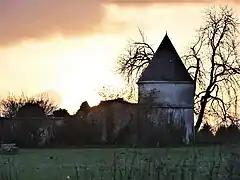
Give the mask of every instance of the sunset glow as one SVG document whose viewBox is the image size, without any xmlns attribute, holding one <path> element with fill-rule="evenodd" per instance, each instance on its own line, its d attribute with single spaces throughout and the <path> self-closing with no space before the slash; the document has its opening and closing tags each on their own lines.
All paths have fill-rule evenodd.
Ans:
<svg viewBox="0 0 240 180">
<path fill-rule="evenodd" d="M 87 14 L 74 14 L 79 18 L 73 17 L 69 17 L 73 20 L 66 20 L 67 29 L 64 29 L 63 23 L 53 18 L 49 23 L 57 22 L 56 26 L 52 26 L 47 32 L 48 24 L 39 20 L 40 25 L 47 30 L 45 32 L 35 31 L 34 26 L 28 26 L 32 28 L 25 36 L 23 26 L 12 25 L 16 32 L 11 31 L 12 35 L 7 38 L 7 29 L 0 30 L 0 52 L 1 82 L 0 95 L 4 97 L 9 92 L 17 94 L 24 92 L 31 94 L 35 94 L 43 92 L 50 92 L 55 98 L 60 107 L 68 109 L 70 113 L 76 112 L 83 101 L 87 100 L 90 105 L 96 105 L 101 99 L 96 92 L 104 85 L 123 86 L 123 81 L 121 77 L 115 74 L 114 70 L 117 57 L 123 52 L 127 45 L 130 38 L 138 40 L 140 39 L 137 27 L 140 27 L 145 34 L 149 43 L 156 48 L 167 31 L 176 48 L 180 53 L 184 53 L 190 42 L 194 40 L 196 28 L 200 27 L 202 20 L 201 11 L 210 4 L 171 5 L 160 3 L 150 4 L 146 7 L 140 6 L 109 4 L 104 3 L 104 7 L 99 14 L 91 17 L 92 21 L 86 21 L 87 27 L 73 22 L 78 21 L 83 21 L 90 16 L 89 12 L 84 12 Z M 17 10 L 16 1 L 9 0 L 14 3 L 4 4 L 12 7 Z M 236 4 L 233 9 L 240 13 L 240 5 Z M 13 19 L 10 19 L 5 25 L 9 25 Z M 91 10 L 91 13 L 98 12 L 95 6 L 96 10 Z M 38 29 L 37 22 L 33 21 Z M 84 28 L 84 33 L 79 31 Z M 72 13 L 76 13 L 81 10 L 77 10 Z M 74 1 L 75 4 L 81 1 Z M 95 0 L 97 3 L 103 2 Z M 87 7 L 91 7 L 85 3 Z"/>
</svg>

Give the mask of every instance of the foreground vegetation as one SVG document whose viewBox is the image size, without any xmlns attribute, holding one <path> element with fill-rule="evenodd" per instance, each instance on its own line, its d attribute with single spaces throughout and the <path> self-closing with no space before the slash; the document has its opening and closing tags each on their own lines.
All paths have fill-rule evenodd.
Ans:
<svg viewBox="0 0 240 180">
<path fill-rule="evenodd" d="M 34 179 L 38 180 L 42 179 L 46 180 L 59 179 L 82 179 L 86 180 L 91 179 L 194 179 L 239 179 L 240 171 L 240 157 L 236 152 L 240 149 L 236 146 L 214 146 L 209 147 L 191 147 L 167 149 L 168 148 L 154 149 L 60 149 L 37 149 L 27 150 L 23 149 L 16 155 L 1 155 L 0 162 L 0 180 L 11 179 L 16 179 L 20 180 L 25 179 Z"/>
</svg>

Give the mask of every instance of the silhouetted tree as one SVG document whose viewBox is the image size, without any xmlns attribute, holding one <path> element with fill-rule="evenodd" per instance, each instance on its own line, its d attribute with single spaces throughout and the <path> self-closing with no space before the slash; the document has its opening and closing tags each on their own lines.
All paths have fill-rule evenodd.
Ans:
<svg viewBox="0 0 240 180">
<path fill-rule="evenodd" d="M 85 101 L 81 104 L 80 109 L 80 111 L 83 111 L 84 113 L 88 113 L 91 107 L 89 105 L 87 101 Z"/>
<path fill-rule="evenodd" d="M 214 141 L 214 136 L 212 132 L 212 127 L 207 123 L 205 123 L 202 127 L 196 134 L 195 140 L 196 144 L 212 144 Z"/>
<path fill-rule="evenodd" d="M 14 140 L 17 144 L 18 146 L 25 147 L 32 147 L 37 146 L 38 142 L 40 141 L 41 135 L 39 129 L 41 126 L 41 120 L 37 119 L 46 117 L 44 110 L 39 104 L 31 102 L 32 103 L 28 102 L 19 108 L 14 118 L 18 118 L 21 120 L 25 120 L 23 121 L 19 121 L 18 120 L 16 124 L 13 124 L 14 136 Z"/>
<path fill-rule="evenodd" d="M 2 116 L 9 118 L 16 117 L 16 115 L 20 108 L 26 105 L 29 107 L 32 105 L 36 107 L 36 105 L 37 105 L 43 109 L 45 115 L 50 115 L 57 109 L 57 105 L 49 98 L 47 94 L 42 94 L 38 96 L 34 97 L 35 96 L 31 97 L 26 96 L 23 94 L 20 96 L 15 96 L 11 94 L 9 96 L 1 101 L 0 105 Z"/>
<path fill-rule="evenodd" d="M 56 117 L 65 117 L 70 116 L 70 115 L 66 109 L 60 109 L 62 108 L 58 109 L 54 111 L 53 112 L 53 116 Z"/>
<path fill-rule="evenodd" d="M 234 143 L 239 142 L 240 132 L 239 127 L 237 125 L 233 124 L 232 124 L 228 126 L 225 126 L 223 125 L 219 127 L 215 135 L 215 137 L 217 140 L 217 142 L 222 143 Z"/>
<path fill-rule="evenodd" d="M 205 25 L 198 30 L 198 35 L 197 40 L 191 48 L 189 54 L 184 58 L 187 62 L 189 71 L 193 76 L 195 80 L 197 91 L 195 97 L 195 111 L 198 116 L 195 128 L 196 132 L 199 129 L 202 123 L 206 110 L 210 110 L 210 114 L 207 115 L 226 121 L 234 110 L 236 111 L 237 101 L 237 95 L 236 93 L 239 89 L 238 79 L 240 76 L 240 64 L 238 52 L 239 50 L 238 34 L 239 36 L 238 25 L 238 19 L 233 10 L 226 7 L 220 7 L 219 12 L 214 8 L 206 10 L 205 15 Z"/>
<path fill-rule="evenodd" d="M 39 104 L 35 103 L 26 103 L 21 107 L 20 107 L 16 114 L 16 118 L 31 117 L 44 117 L 46 116 L 44 110 Z"/>
<path fill-rule="evenodd" d="M 89 102 L 86 101 L 82 102 L 82 103 L 80 107 L 76 113 L 75 113 L 74 117 L 78 119 L 82 119 L 86 118 L 91 108 L 88 103 Z"/>
<path fill-rule="evenodd" d="M 104 101 L 109 100 L 117 99 L 121 98 L 125 99 L 129 101 L 136 101 L 136 98 L 132 92 L 133 91 L 132 86 L 128 86 L 127 88 L 127 86 L 124 88 L 119 88 L 111 86 L 105 86 L 101 88 L 98 92 L 98 94 Z"/>
<path fill-rule="evenodd" d="M 218 11 L 216 8 L 210 8 L 205 11 L 204 23 L 197 31 L 198 34 L 196 40 L 190 48 L 188 53 L 182 57 L 189 72 L 195 80 L 196 89 L 195 98 L 195 113 L 197 116 L 197 121 L 195 126 L 195 130 L 198 131 L 206 114 L 216 119 L 226 120 L 230 118 L 232 111 L 236 112 L 237 102 L 237 95 L 236 93 L 239 89 L 238 79 L 240 74 L 240 67 L 238 55 L 239 42 L 238 41 L 238 19 L 232 9 L 226 7 L 220 7 Z M 150 62 L 154 54 L 152 47 L 146 41 L 142 32 L 140 32 L 143 41 L 133 41 L 125 53 L 120 56 L 117 63 L 118 64 L 117 71 L 119 73 L 129 82 L 136 81 Z"/>
</svg>

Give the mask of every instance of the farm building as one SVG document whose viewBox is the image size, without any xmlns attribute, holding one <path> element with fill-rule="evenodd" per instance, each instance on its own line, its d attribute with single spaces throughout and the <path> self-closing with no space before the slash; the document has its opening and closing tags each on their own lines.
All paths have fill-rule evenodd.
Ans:
<svg viewBox="0 0 240 180">
<path fill-rule="evenodd" d="M 148 103 L 145 97 L 151 93 L 154 93 L 154 98 L 151 102 L 152 108 L 154 108 L 156 113 L 154 118 L 159 118 L 155 116 L 164 110 L 166 116 L 168 120 L 172 120 L 178 123 L 183 124 L 186 129 L 186 140 L 188 141 L 190 135 L 193 135 L 194 131 L 194 111 L 193 113 L 195 87 L 194 82 L 190 75 L 187 71 L 181 59 L 175 49 L 172 43 L 167 34 L 166 34 L 157 50 L 154 55 L 147 68 L 144 70 L 137 83 L 138 85 L 138 103 L 141 104 Z"/>
</svg>

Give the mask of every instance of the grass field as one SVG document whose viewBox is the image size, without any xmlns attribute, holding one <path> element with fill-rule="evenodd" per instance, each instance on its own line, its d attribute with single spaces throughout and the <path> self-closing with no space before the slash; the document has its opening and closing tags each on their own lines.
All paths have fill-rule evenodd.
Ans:
<svg viewBox="0 0 240 180">
<path fill-rule="evenodd" d="M 0 171 L 4 176 L 8 176 L 8 180 L 12 179 L 25 180 L 41 180 L 82 179 L 86 180 L 89 179 L 159 179 L 164 176 L 168 177 L 175 176 L 181 179 L 201 179 L 212 176 L 211 179 L 219 179 L 226 170 L 224 165 L 228 162 L 225 160 L 229 158 L 233 149 L 228 147 L 223 148 L 219 147 L 200 147 L 196 148 L 190 147 L 186 148 L 160 149 L 36 149 L 20 149 L 19 155 L 1 155 L 0 160 Z M 0 180 L 4 180 L 3 175 L 0 176 Z M 169 178 L 173 180 L 177 178 Z"/>
</svg>

